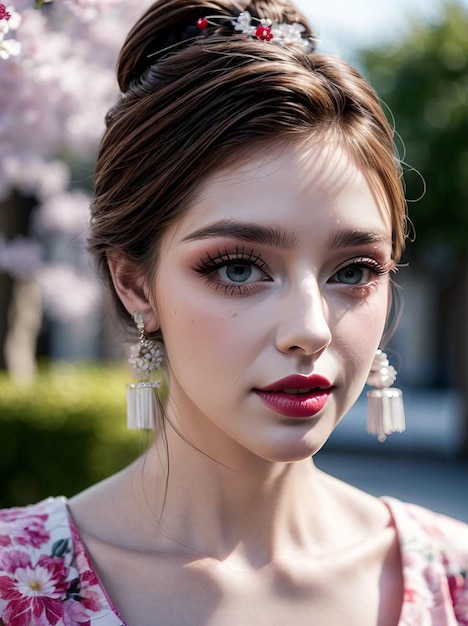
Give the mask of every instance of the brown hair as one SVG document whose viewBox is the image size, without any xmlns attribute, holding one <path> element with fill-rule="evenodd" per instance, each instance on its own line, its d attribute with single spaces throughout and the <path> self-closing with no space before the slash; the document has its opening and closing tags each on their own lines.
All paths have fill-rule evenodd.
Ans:
<svg viewBox="0 0 468 626">
<path fill-rule="evenodd" d="M 155 270 L 159 244 L 166 228 L 189 208 L 201 184 L 215 169 L 237 162 L 266 143 L 321 137 L 330 133 L 341 141 L 365 172 L 376 178 L 390 208 L 393 228 L 393 258 L 398 262 L 404 246 L 406 219 L 406 209 L 399 162 L 395 155 L 392 130 L 386 120 L 374 91 L 358 72 L 342 60 L 303 49 L 299 46 L 280 46 L 236 33 L 230 22 L 239 11 L 247 9 L 253 16 L 301 23 L 307 28 L 303 35 L 313 40 L 313 33 L 305 19 L 288 0 L 252 0 L 251 4 L 222 0 L 160 0 L 150 7 L 130 32 L 121 52 L 118 65 L 118 76 L 122 97 L 107 115 L 107 128 L 99 151 L 89 245 L 106 280 L 111 283 L 106 253 L 118 249 L 147 277 Z M 207 15 L 227 16 L 203 36 L 194 26 L 198 18 Z M 128 320 L 129 316 L 114 293 L 120 313 Z"/>
</svg>

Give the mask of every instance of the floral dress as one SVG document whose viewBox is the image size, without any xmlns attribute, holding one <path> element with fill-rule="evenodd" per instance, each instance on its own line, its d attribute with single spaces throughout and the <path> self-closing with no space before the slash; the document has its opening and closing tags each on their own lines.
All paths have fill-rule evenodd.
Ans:
<svg viewBox="0 0 468 626">
<path fill-rule="evenodd" d="M 123 621 L 93 569 L 77 530 L 69 513 L 66 498 L 51 498 L 36 505 L 0 511 L 0 626 L 125 626 Z M 405 504 L 393 498 L 382 498 L 389 510 L 399 538 L 403 565 L 404 595 L 401 614 L 398 626 L 468 626 L 468 525 L 434 513 L 418 506 Z"/>
<path fill-rule="evenodd" d="M 65 498 L 51 498 L 36 505 L 23 508 L 4 509 L 0 513 L 0 625 L 6 626 L 123 626 L 124 624 L 100 583 L 91 565 L 77 531 L 70 516 Z"/>
</svg>

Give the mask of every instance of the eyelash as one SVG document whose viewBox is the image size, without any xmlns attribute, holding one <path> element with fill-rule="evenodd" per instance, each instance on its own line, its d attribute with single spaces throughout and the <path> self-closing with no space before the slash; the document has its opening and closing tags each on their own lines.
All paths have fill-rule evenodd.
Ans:
<svg viewBox="0 0 468 626">
<path fill-rule="evenodd" d="M 392 261 L 387 262 L 389 263 L 382 264 L 375 259 L 368 257 L 359 257 L 361 258 L 354 259 L 350 261 L 346 261 L 336 269 L 335 274 L 341 270 L 347 267 L 364 267 L 370 270 L 377 275 L 384 275 L 391 271 L 393 267 Z"/>
<path fill-rule="evenodd" d="M 378 278 L 387 274 L 391 271 L 395 270 L 394 262 L 391 260 L 383 264 L 375 259 L 368 257 L 361 257 L 355 259 L 346 261 L 336 269 L 333 275 L 328 282 L 344 285 L 348 289 L 357 296 L 364 297 L 377 285 Z M 368 269 L 373 274 L 374 278 L 364 284 L 358 284 L 356 285 L 341 283 L 332 279 L 342 270 L 347 268 L 359 268 Z"/>
<path fill-rule="evenodd" d="M 225 295 L 244 295 L 258 289 L 260 282 L 272 282 L 271 271 L 259 254 L 255 253 L 253 249 L 247 250 L 243 247 L 236 246 L 234 251 L 218 249 L 216 256 L 208 255 L 195 265 L 193 269 L 202 276 L 206 277 L 208 283 L 217 291 L 222 290 Z M 365 296 L 377 283 L 377 278 L 385 275 L 395 269 L 392 261 L 382 264 L 375 259 L 368 257 L 360 257 L 352 260 L 348 260 L 338 267 L 328 282 L 342 285 L 359 296 Z M 229 284 L 214 280 L 210 276 L 224 267 L 240 261 L 254 266 L 265 274 L 265 278 L 261 281 L 255 281 L 243 284 Z M 374 275 L 374 279 L 363 284 L 349 285 L 332 280 L 340 271 L 347 268 L 361 268 L 368 269 Z"/>
<path fill-rule="evenodd" d="M 258 289 L 258 282 L 271 282 L 271 272 L 268 266 L 263 260 L 260 255 L 256 254 L 253 249 L 247 250 L 243 247 L 236 246 L 234 251 L 227 250 L 223 251 L 219 250 L 215 256 L 208 254 L 193 269 L 202 276 L 206 277 L 209 283 L 214 287 L 216 291 L 223 290 L 225 295 L 243 295 L 248 293 L 254 289 Z M 245 284 L 227 284 L 210 279 L 209 277 L 221 268 L 240 261 L 250 264 L 254 266 L 265 274 L 265 279 Z"/>
</svg>

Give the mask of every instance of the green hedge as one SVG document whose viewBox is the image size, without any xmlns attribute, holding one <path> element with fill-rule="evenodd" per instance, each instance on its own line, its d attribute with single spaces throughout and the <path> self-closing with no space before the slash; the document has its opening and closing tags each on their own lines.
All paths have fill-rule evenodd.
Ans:
<svg viewBox="0 0 468 626">
<path fill-rule="evenodd" d="M 3 372 L 0 377 L 0 507 L 31 503 L 51 495 L 63 495 L 70 496 L 120 469 L 130 462 L 147 447 L 149 436 L 144 433 L 127 431 L 125 420 L 125 385 L 130 377 L 124 369 L 95 366 L 74 367 L 67 364 L 57 364 L 42 371 L 34 382 L 27 385 L 15 383 Z"/>
</svg>

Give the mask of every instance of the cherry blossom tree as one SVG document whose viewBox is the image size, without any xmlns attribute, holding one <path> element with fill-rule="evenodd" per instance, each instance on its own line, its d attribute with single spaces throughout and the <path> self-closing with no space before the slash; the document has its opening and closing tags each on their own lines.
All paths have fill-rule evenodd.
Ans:
<svg viewBox="0 0 468 626">
<path fill-rule="evenodd" d="M 12 0 L 10 5 L 0 4 L 0 318 L 0 346 L 4 346 L 0 360 L 0 365 L 25 374 L 34 372 L 35 341 L 43 310 L 50 319 L 69 322 L 90 314 L 99 304 L 99 290 L 85 253 L 85 242 L 94 156 L 104 127 L 104 114 L 118 94 L 114 71 L 118 50 L 131 25 L 148 5 L 148 0 Z"/>
</svg>

